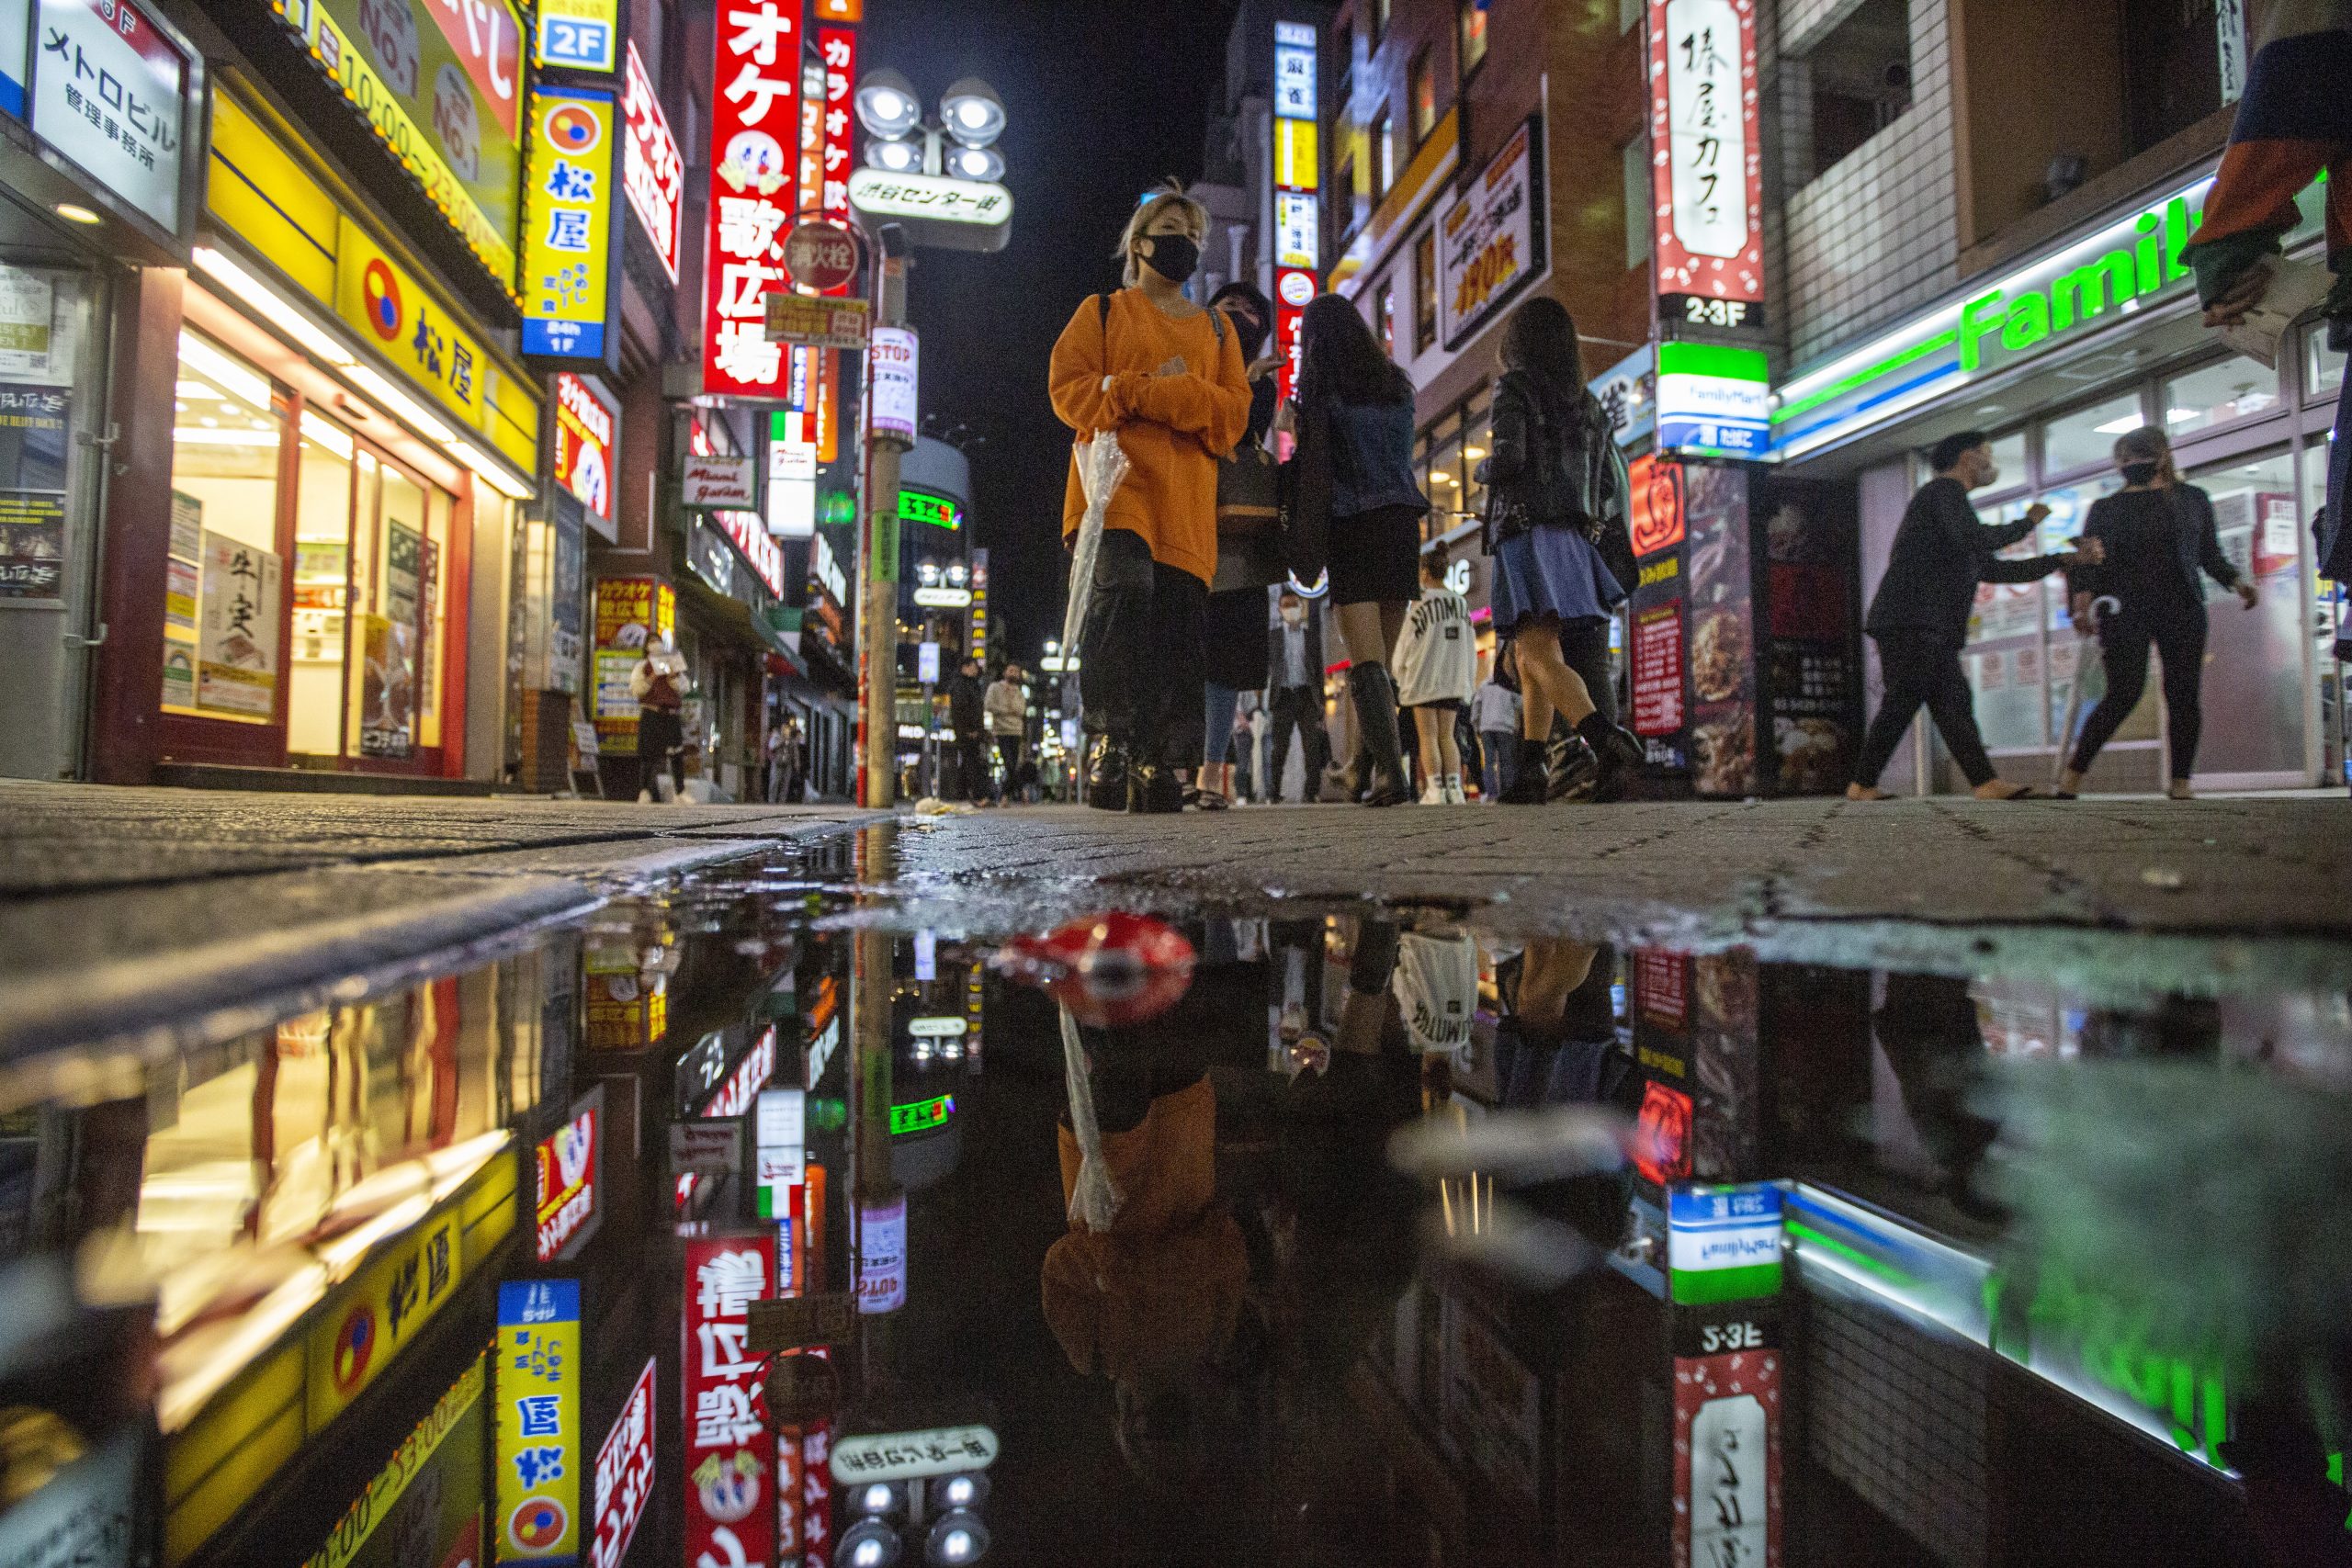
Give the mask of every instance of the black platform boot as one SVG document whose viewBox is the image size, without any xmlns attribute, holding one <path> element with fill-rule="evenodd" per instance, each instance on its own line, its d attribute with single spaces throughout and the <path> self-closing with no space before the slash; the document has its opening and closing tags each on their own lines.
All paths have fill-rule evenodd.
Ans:
<svg viewBox="0 0 2352 1568">
<path fill-rule="evenodd" d="M 1369 807 L 1386 807 L 1408 803 L 1413 794 L 1405 772 L 1397 716 L 1396 692 L 1387 670 L 1381 665 L 1358 663 L 1350 666 L 1349 682 L 1358 723 L 1374 765 L 1373 789 L 1363 803 Z"/>
<path fill-rule="evenodd" d="M 1085 800 L 1090 808 L 1110 811 L 1125 811 L 1128 803 L 1130 767 L 1129 749 L 1125 741 L 1108 735 L 1098 735 L 1093 741 L 1087 769 Z"/>
</svg>

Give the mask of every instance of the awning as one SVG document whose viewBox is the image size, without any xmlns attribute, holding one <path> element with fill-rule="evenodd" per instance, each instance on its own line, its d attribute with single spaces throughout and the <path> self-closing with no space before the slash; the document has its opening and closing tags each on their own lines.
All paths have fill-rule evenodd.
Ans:
<svg viewBox="0 0 2352 1568">
<path fill-rule="evenodd" d="M 806 667 L 779 635 L 741 600 L 716 592 L 690 574 L 681 574 L 675 583 L 682 605 L 694 612 L 698 627 L 722 637 L 755 656 L 782 659 L 796 674 Z"/>
</svg>

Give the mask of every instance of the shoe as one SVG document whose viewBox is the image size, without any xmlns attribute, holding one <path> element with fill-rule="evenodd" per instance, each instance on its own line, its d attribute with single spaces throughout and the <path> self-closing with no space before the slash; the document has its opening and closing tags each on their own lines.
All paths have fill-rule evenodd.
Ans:
<svg viewBox="0 0 2352 1568">
<path fill-rule="evenodd" d="M 1363 803 L 1368 807 L 1381 807 L 1408 803 L 1414 796 L 1405 772 L 1399 728 L 1396 689 L 1388 671 L 1382 664 L 1356 663 L 1349 668 L 1349 684 L 1357 719 L 1373 763 L 1372 789 Z"/>
<path fill-rule="evenodd" d="M 1184 807 L 1184 785 L 1172 770 L 1159 765 L 1137 764 L 1130 767 L 1125 810 L 1130 814 L 1180 814 Z"/>
<path fill-rule="evenodd" d="M 1088 763 L 1084 803 L 1096 810 L 1123 811 L 1127 806 L 1130 757 L 1126 743 L 1105 734 L 1095 738 Z"/>
<path fill-rule="evenodd" d="M 1600 767 L 1589 746 L 1573 734 L 1564 740 L 1555 735 L 1546 747 L 1546 801 L 1553 803 L 1580 803 L 1590 800 L 1600 785 Z"/>
<path fill-rule="evenodd" d="M 1541 806 L 1548 802 L 1548 785 L 1545 763 L 1545 744 L 1543 740 L 1524 739 L 1520 742 L 1516 769 L 1512 784 L 1498 796 L 1498 803 L 1504 805 Z"/>
<path fill-rule="evenodd" d="M 1431 778 L 1423 787 L 1418 797 L 1418 804 L 1424 806 L 1442 806 L 1451 803 L 1443 786 L 1437 779 Z"/>
<path fill-rule="evenodd" d="M 1445 804 L 1462 806 L 1469 803 L 1460 774 L 1448 774 L 1442 785 Z"/>
<path fill-rule="evenodd" d="M 1599 776 L 1592 798 L 1596 801 L 1621 800 L 1646 758 L 1641 739 L 1622 727 L 1607 722 L 1597 713 L 1588 715 L 1577 729 L 1591 749 L 1598 761 Z"/>
</svg>

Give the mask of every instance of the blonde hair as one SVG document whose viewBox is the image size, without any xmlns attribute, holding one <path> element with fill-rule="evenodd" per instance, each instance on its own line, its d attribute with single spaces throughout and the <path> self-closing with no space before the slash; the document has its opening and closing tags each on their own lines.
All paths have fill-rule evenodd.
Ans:
<svg viewBox="0 0 2352 1568">
<path fill-rule="evenodd" d="M 1123 286 L 1131 288 L 1138 284 L 1141 262 L 1135 253 L 1136 244 L 1162 216 L 1173 209 L 1184 217 L 1187 228 L 1196 239 L 1205 239 L 1211 218 L 1204 205 L 1185 193 L 1181 184 L 1171 179 L 1137 207 L 1125 226 L 1114 254 L 1124 262 Z"/>
</svg>

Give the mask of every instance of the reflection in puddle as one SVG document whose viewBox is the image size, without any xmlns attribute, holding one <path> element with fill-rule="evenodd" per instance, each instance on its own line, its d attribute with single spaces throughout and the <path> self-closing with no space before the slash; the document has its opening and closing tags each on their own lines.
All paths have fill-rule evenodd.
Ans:
<svg viewBox="0 0 2352 1568">
<path fill-rule="evenodd" d="M 859 897 L 888 848 L 868 835 L 627 900 L 526 952 L 270 1027 L 149 1072 L 137 1091 L 0 1106 L 0 1559 L 44 1562 L 33 1541 L 71 1541 L 87 1562 L 420 1568 L 533 1557 L 595 1563 L 1758 1563 L 2324 1562 L 2344 1561 L 2351 1272 L 2337 1215 L 2352 1182 L 2352 1021 L 2341 993 L 2079 1000 L 2027 980 L 1883 973 L 1490 933 L 1433 917 L 1267 908 L 1172 921 L 1191 956 L 1081 995 L 1029 944 L 1005 948 Z"/>
</svg>

